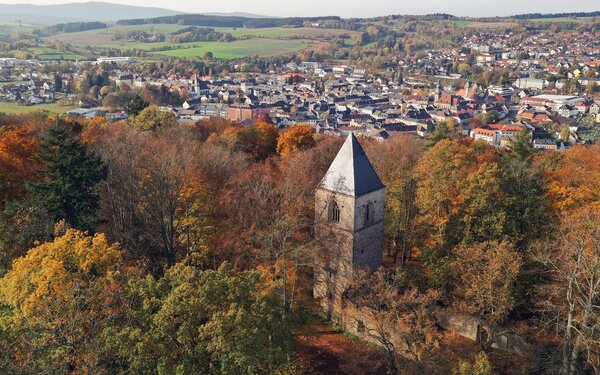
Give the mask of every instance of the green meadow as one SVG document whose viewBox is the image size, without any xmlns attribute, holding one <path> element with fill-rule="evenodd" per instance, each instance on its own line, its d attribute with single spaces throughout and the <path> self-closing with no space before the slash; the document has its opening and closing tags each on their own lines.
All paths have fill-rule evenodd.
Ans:
<svg viewBox="0 0 600 375">
<path fill-rule="evenodd" d="M 164 51 L 155 52 L 155 54 L 169 56 L 190 58 L 203 56 L 207 52 L 212 52 L 215 58 L 222 59 L 232 59 L 255 55 L 262 56 L 271 56 L 288 53 L 297 52 L 306 48 L 308 44 L 300 41 L 292 40 L 252 39 L 243 40 L 226 43 L 218 42 L 194 43 L 196 47 L 176 49 Z"/>
<path fill-rule="evenodd" d="M 26 51 L 34 55 L 36 59 L 41 60 L 70 60 L 85 59 L 85 57 L 79 54 L 73 52 L 67 51 L 61 51 L 48 46 L 40 45 L 32 47 L 28 47 Z"/>
</svg>

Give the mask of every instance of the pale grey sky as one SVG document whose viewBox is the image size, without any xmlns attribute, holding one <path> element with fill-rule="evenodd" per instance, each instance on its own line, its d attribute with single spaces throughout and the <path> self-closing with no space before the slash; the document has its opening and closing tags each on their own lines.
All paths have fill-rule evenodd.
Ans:
<svg viewBox="0 0 600 375">
<path fill-rule="evenodd" d="M 553 0 L 504 0 L 500 1 L 478 0 L 319 0 L 214 0 L 207 1 L 197 0 L 174 0 L 170 1 L 160 0 L 107 0 L 109 2 L 134 5 L 160 7 L 188 12 L 246 12 L 274 16 L 292 16 L 335 15 L 345 17 L 363 17 L 394 14 L 413 14 L 446 13 L 462 16 L 503 16 L 524 13 L 545 13 L 595 11 L 600 10 L 600 0 L 581 0 L 575 1 Z M 0 0 L 0 3 L 17 3 L 48 4 L 76 2 L 82 2 L 77 0 Z"/>
</svg>

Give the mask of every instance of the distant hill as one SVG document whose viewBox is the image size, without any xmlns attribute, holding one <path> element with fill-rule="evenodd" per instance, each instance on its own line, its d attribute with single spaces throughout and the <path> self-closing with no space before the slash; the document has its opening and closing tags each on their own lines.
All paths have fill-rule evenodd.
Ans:
<svg viewBox="0 0 600 375">
<path fill-rule="evenodd" d="M 20 4 L 4 4 L 0 3 L 0 22 L 13 22 L 17 20 L 26 23 L 50 25 L 60 23 L 93 21 L 108 22 L 113 22 L 125 18 L 151 18 L 181 14 L 182 12 L 167 9 L 157 8 L 122 5 L 103 2 L 88 2 L 86 3 L 77 3 L 46 5 Z"/>
</svg>

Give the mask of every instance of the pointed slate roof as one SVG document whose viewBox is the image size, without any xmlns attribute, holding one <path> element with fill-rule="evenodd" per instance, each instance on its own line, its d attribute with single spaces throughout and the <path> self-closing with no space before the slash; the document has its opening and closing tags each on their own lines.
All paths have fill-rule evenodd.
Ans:
<svg viewBox="0 0 600 375">
<path fill-rule="evenodd" d="M 352 132 L 347 138 L 320 184 L 320 187 L 332 191 L 353 196 L 360 196 L 370 192 L 384 188 L 383 184 L 372 166 L 365 153 L 355 136 Z"/>
</svg>

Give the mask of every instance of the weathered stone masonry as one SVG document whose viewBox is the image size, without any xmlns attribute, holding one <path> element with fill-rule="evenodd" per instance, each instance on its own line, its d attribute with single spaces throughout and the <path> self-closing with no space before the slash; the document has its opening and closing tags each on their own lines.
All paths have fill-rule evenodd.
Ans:
<svg viewBox="0 0 600 375">
<path fill-rule="evenodd" d="M 315 233 L 324 250 L 320 262 L 315 268 L 315 282 L 313 291 L 314 297 L 320 301 L 320 305 L 327 316 L 341 323 L 343 313 L 342 296 L 355 275 L 360 271 L 375 272 L 382 264 L 384 225 L 384 211 L 385 189 L 355 136 L 351 134 L 346 140 L 322 181 L 315 196 L 316 229 Z"/>
</svg>

